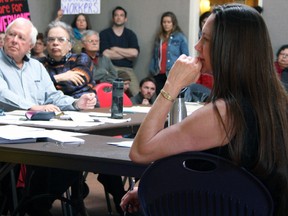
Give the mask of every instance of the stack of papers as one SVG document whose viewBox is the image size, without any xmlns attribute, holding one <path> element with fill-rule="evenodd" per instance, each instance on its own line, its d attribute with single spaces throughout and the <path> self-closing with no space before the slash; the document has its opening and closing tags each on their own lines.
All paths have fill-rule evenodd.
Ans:
<svg viewBox="0 0 288 216">
<path fill-rule="evenodd" d="M 40 128 L 29 127 L 13 125 L 3 125 L 5 126 L 0 126 L 0 142 L 1 144 L 24 143 L 30 143 L 40 141 L 56 142 L 58 144 L 82 144 L 86 141 L 82 139 L 74 136 L 84 135 L 84 134 L 69 132 L 62 131 L 58 130 L 47 130 Z"/>
<path fill-rule="evenodd" d="M 38 121 L 28 120 L 25 116 L 26 111 L 20 110 L 10 112 L 6 112 L 6 116 L 0 116 L 0 124 L 7 124 L 12 125 L 10 124 L 21 125 L 35 125 L 37 128 L 37 125 L 42 126 L 49 126 L 54 125 L 52 126 L 67 127 L 88 127 L 101 125 L 106 123 L 110 123 L 114 124 L 127 122 L 131 121 L 131 118 L 116 119 L 112 119 L 110 113 L 90 112 L 67 111 L 64 112 L 64 115 L 59 115 L 58 117 L 59 119 L 54 118 L 49 121 Z"/>
</svg>

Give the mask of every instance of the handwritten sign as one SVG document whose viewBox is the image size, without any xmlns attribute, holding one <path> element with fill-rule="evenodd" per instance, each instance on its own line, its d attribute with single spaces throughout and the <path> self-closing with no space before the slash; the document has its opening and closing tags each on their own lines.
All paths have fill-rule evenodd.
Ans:
<svg viewBox="0 0 288 216">
<path fill-rule="evenodd" d="M 0 0 L 0 31 L 3 32 L 6 30 L 6 26 L 14 20 L 19 17 L 30 19 L 30 14 L 27 0 Z"/>
<path fill-rule="evenodd" d="M 61 8 L 64 12 L 64 14 L 77 14 L 81 13 L 86 14 L 100 14 L 100 6 L 101 0 L 61 0 Z"/>
</svg>

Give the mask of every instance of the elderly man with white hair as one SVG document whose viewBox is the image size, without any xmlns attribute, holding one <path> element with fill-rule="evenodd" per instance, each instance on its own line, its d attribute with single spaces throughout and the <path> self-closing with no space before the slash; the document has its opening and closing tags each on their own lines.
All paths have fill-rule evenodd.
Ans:
<svg viewBox="0 0 288 216">
<path fill-rule="evenodd" d="M 30 58 L 29 54 L 36 42 L 37 30 L 34 26 L 31 21 L 23 18 L 18 18 L 8 25 L 4 40 L 4 48 L 0 50 L 0 102 L 19 109 L 41 111 L 49 111 L 54 112 L 62 110 L 69 110 L 92 109 L 96 103 L 96 98 L 94 93 L 84 94 L 78 99 L 65 95 L 60 91 L 56 90 L 52 81 L 43 65 L 37 60 Z M 59 169 L 27 166 L 27 175 L 26 179 L 29 179 L 29 193 L 32 195 L 47 194 L 60 195 L 76 181 L 79 177 L 79 172 Z M 54 199 L 41 199 L 36 201 L 29 205 L 28 215 L 42 216 L 51 215 L 49 210 L 51 207 Z"/>
</svg>

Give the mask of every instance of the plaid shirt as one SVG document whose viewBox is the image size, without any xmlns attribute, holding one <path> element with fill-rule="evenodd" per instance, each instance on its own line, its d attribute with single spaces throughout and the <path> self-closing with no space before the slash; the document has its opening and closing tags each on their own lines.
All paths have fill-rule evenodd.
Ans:
<svg viewBox="0 0 288 216">
<path fill-rule="evenodd" d="M 75 98 L 79 98 L 83 94 L 92 92 L 96 94 L 93 88 L 96 84 L 93 78 L 93 64 L 90 58 L 87 54 L 83 53 L 79 54 L 74 54 L 68 53 L 61 61 L 57 62 L 52 59 L 48 57 L 40 60 L 47 70 L 54 84 L 57 89 L 63 91 L 64 95 L 69 95 Z M 61 74 L 70 70 L 75 71 L 79 71 L 83 73 L 83 78 L 85 82 L 81 85 L 77 86 L 71 81 L 66 81 L 56 82 L 54 75 Z"/>
</svg>

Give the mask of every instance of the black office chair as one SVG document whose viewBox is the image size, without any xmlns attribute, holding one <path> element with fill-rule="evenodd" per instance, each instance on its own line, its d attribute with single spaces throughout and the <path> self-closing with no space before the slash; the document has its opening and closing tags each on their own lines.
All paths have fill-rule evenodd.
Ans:
<svg viewBox="0 0 288 216">
<path fill-rule="evenodd" d="M 200 152 L 189 152 L 165 158 L 155 162 L 147 169 L 141 178 L 138 191 L 140 202 L 145 216 L 204 216 L 249 216 L 273 216 L 273 201 L 269 192 L 263 184 L 246 170 L 235 165 L 231 162 L 217 156 Z"/>
</svg>

